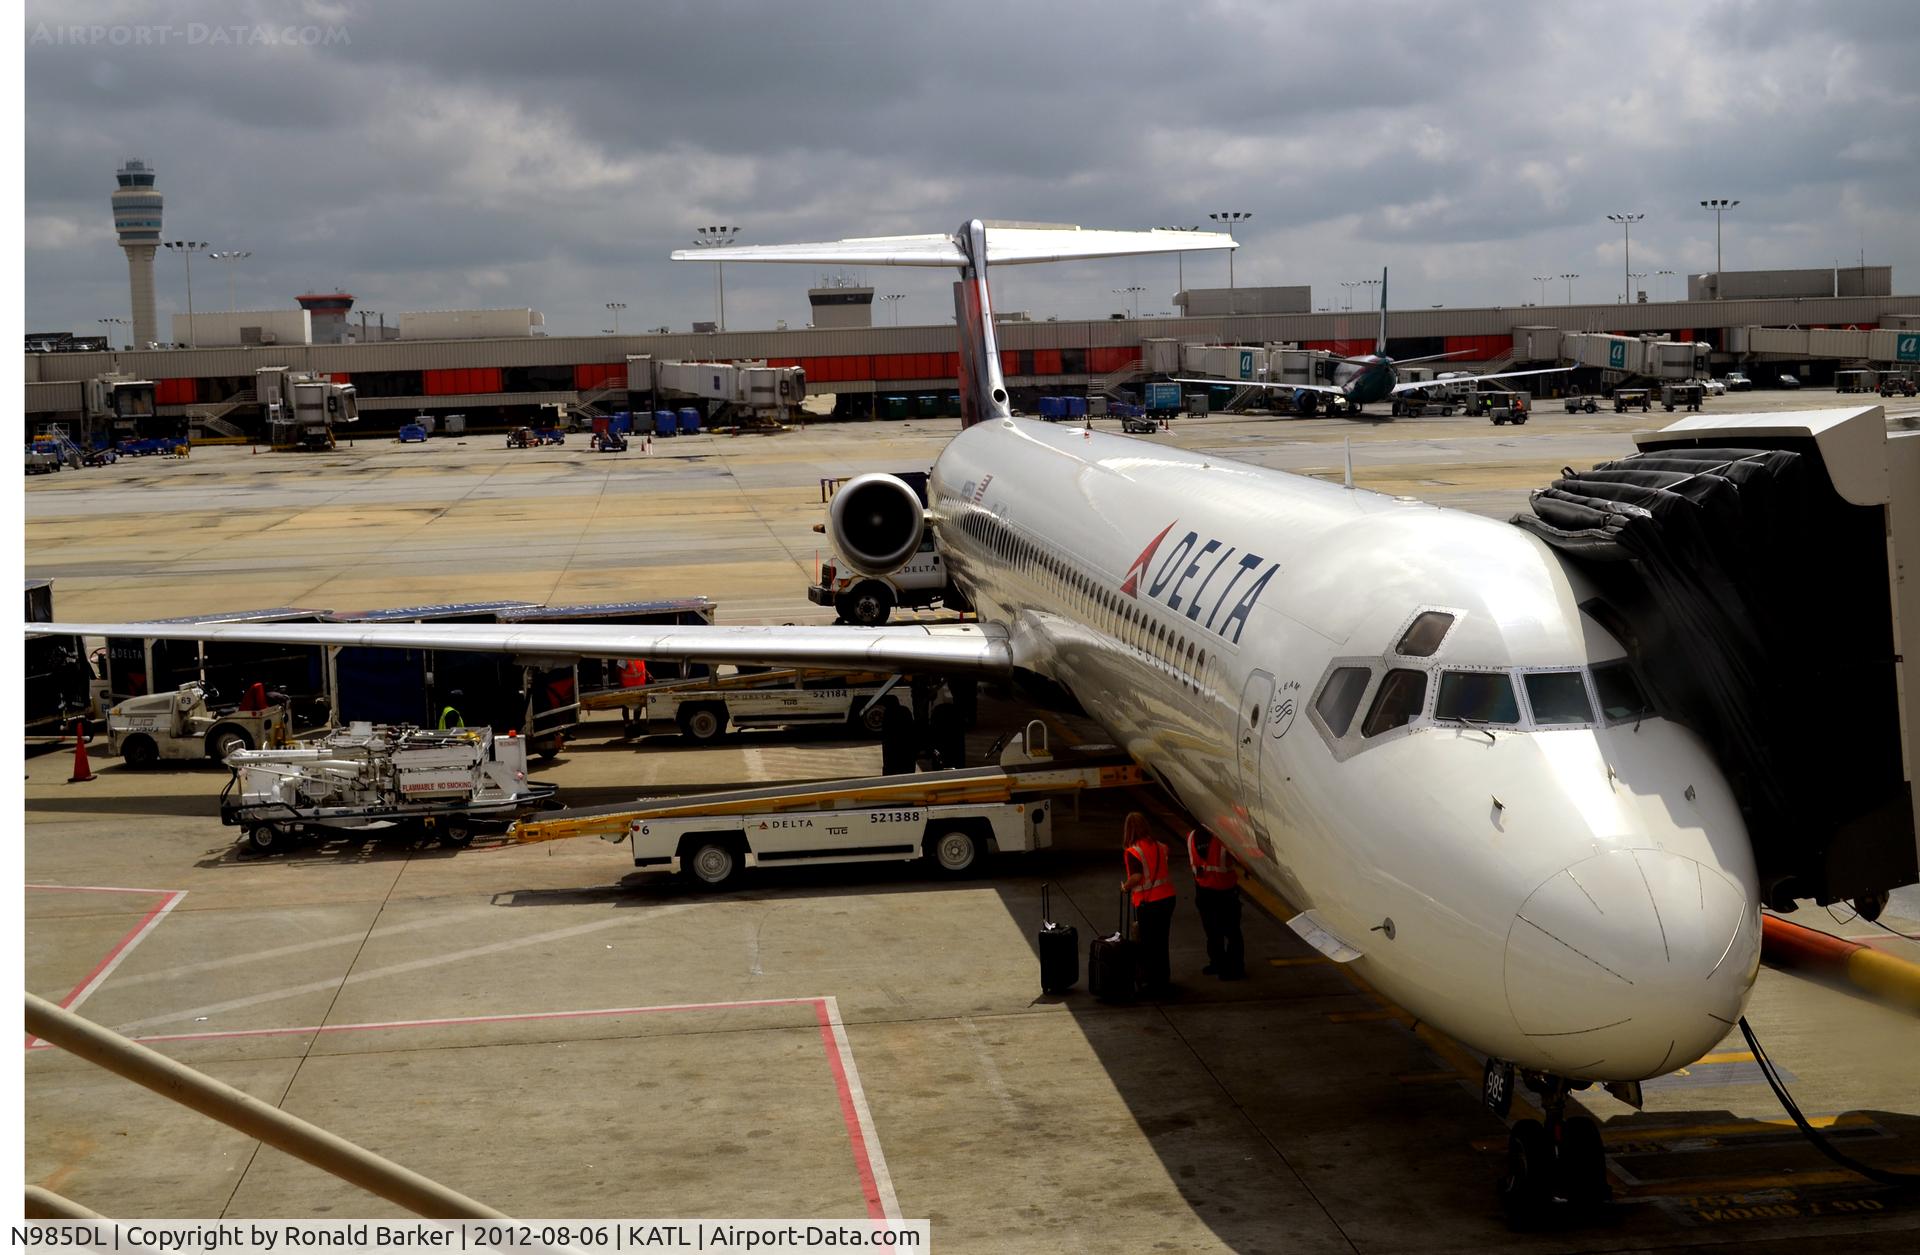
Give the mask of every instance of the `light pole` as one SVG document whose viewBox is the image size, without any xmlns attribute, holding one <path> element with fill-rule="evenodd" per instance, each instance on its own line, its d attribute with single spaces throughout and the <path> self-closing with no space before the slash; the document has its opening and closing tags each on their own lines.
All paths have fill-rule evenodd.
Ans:
<svg viewBox="0 0 1920 1255">
<path fill-rule="evenodd" d="M 1237 225 L 1243 223 L 1252 217 L 1252 212 L 1230 211 L 1209 213 L 1212 220 L 1225 224 L 1231 239 L 1235 238 L 1235 229 Z M 1228 249 L 1229 265 L 1229 286 L 1231 292 L 1234 288 L 1234 253 L 1238 249 Z M 1230 297 L 1230 312 L 1238 311 Z"/>
<path fill-rule="evenodd" d="M 1344 303 L 1342 308 L 1350 311 L 1353 307 L 1353 290 L 1357 283 L 1350 281 L 1340 281 L 1339 285 L 1344 289 Z"/>
<path fill-rule="evenodd" d="M 604 307 L 611 312 L 613 317 L 613 327 L 608 334 L 619 335 L 619 323 L 620 313 L 628 307 L 624 302 L 607 302 Z"/>
<path fill-rule="evenodd" d="M 1138 294 L 1145 290 L 1142 285 L 1134 284 L 1126 287 L 1110 289 L 1113 294 L 1128 296 L 1132 304 L 1133 316 L 1137 321 L 1138 315 Z"/>
<path fill-rule="evenodd" d="M 899 307 L 898 302 L 904 298 L 905 294 L 899 293 L 887 293 L 881 295 L 879 299 L 892 309 L 892 325 L 899 326 Z"/>
<path fill-rule="evenodd" d="M 192 253 L 205 251 L 208 247 L 207 241 L 176 240 L 164 242 L 163 246 L 169 251 L 181 253 L 185 261 L 187 302 L 189 318 L 189 347 L 197 347 L 197 340 L 192 302 L 190 261 Z"/>
<path fill-rule="evenodd" d="M 108 343 L 108 347 L 111 351 L 114 334 L 111 327 L 128 325 L 128 320 L 116 317 L 108 317 L 97 320 L 107 329 L 105 333 Z"/>
<path fill-rule="evenodd" d="M 1721 229 L 1723 214 L 1741 203 L 1738 199 L 1713 198 L 1700 201 L 1701 207 L 1712 211 L 1716 218 L 1716 262 L 1714 291 L 1716 300 L 1720 299 L 1722 286 L 1721 275 L 1722 265 L 1721 240 L 1722 236 Z"/>
<path fill-rule="evenodd" d="M 363 308 L 358 311 L 361 323 L 361 331 L 360 342 L 365 343 L 367 339 L 367 320 L 369 316 L 375 316 L 381 319 L 379 326 L 384 330 L 384 314 L 380 311 L 375 311 Z"/>
<path fill-rule="evenodd" d="M 1623 303 L 1631 303 L 1630 252 L 1630 233 L 1632 224 L 1644 220 L 1645 213 L 1611 213 L 1606 216 L 1608 220 L 1622 224 L 1625 249 L 1623 264 L 1623 275 L 1630 276 L 1625 280 L 1628 289 L 1623 295 Z"/>
<path fill-rule="evenodd" d="M 1544 285 L 1554 276 L 1548 275 L 1546 276 L 1532 276 L 1533 280 L 1540 285 L 1540 303 L 1543 307 L 1547 299 Z"/>
<path fill-rule="evenodd" d="M 1631 285 L 1647 278 L 1647 272 L 1631 272 L 1628 277 L 1630 282 L 1627 303 L 1633 303 L 1633 294 L 1635 290 Z"/>
<path fill-rule="evenodd" d="M 225 262 L 233 262 L 242 261 L 252 256 L 251 251 L 243 250 L 212 251 L 208 255 L 210 259 Z M 229 310 L 237 310 L 237 301 L 235 295 L 234 270 L 228 266 L 227 271 L 229 278 Z"/>
<path fill-rule="evenodd" d="M 1667 292 L 1668 288 L 1667 280 L 1674 276 L 1675 272 L 1670 269 L 1660 269 L 1655 272 L 1657 277 L 1661 277 L 1663 281 L 1660 287 L 1662 301 L 1668 300 Z"/>
<path fill-rule="evenodd" d="M 1184 251 L 1176 252 L 1177 263 L 1177 286 L 1179 291 L 1184 292 Z M 1162 230 L 1188 232 L 1196 232 L 1200 230 L 1199 225 L 1189 226 L 1174 225 L 1157 228 Z"/>
<path fill-rule="evenodd" d="M 1562 273 L 1558 277 L 1568 283 L 1568 304 L 1573 305 L 1573 281 L 1581 277 L 1578 273 Z"/>
<path fill-rule="evenodd" d="M 729 225 L 711 225 L 697 228 L 695 246 L 714 248 L 728 246 L 739 233 L 741 228 Z M 724 306 L 724 263 L 716 259 L 717 310 L 717 326 L 720 331 L 725 331 Z"/>
<path fill-rule="evenodd" d="M 1367 279 L 1367 280 L 1356 281 L 1356 286 L 1362 287 L 1367 290 L 1366 304 L 1364 308 L 1371 309 L 1373 305 L 1372 298 L 1372 290 L 1379 286 L 1380 280 Z"/>
</svg>

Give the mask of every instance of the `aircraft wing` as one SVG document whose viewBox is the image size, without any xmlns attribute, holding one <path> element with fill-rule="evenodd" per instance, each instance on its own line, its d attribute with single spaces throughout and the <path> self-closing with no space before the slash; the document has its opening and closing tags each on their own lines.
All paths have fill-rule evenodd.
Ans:
<svg viewBox="0 0 1920 1255">
<path fill-rule="evenodd" d="M 1396 394 L 1439 386 L 1470 384 L 1483 380 L 1492 380 L 1533 376 L 1571 371 L 1573 366 L 1520 371 L 1458 376 L 1453 378 L 1396 384 L 1392 390 Z"/>
<path fill-rule="evenodd" d="M 1005 629 L 996 624 L 938 624 L 867 628 L 844 626 L 645 626 L 578 624 L 317 624 L 41 623 L 26 623 L 27 635 L 65 635 L 501 652 L 534 656 L 629 657 L 660 661 L 761 664 L 800 667 L 838 667 L 896 673 L 951 672 L 1006 676 L 1013 670 Z"/>
<path fill-rule="evenodd" d="M 1336 385 L 1220 379 L 1216 378 L 1174 378 L 1174 382 L 1209 385 L 1229 385 L 1254 387 L 1292 392 L 1302 390 L 1332 395 L 1345 396 L 1345 391 Z"/>
<path fill-rule="evenodd" d="M 786 245 L 742 245 L 674 250 L 670 259 L 677 261 L 725 261 L 863 265 L 889 265 L 939 267 L 963 266 L 968 262 L 965 254 L 950 235 L 942 234 L 911 235 L 855 238 L 837 241 Z"/>
</svg>

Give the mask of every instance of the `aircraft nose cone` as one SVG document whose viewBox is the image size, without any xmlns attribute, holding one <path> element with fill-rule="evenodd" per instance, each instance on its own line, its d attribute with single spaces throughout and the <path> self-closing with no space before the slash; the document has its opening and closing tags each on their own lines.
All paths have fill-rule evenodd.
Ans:
<svg viewBox="0 0 1920 1255">
<path fill-rule="evenodd" d="M 1574 863 L 1540 885 L 1518 911 L 1508 936 L 1504 977 L 1509 1004 L 1519 1028 L 1567 1069 L 1609 1079 L 1641 1079 L 1693 1061 L 1717 1043 L 1738 1019 L 1757 967 L 1761 928 L 1754 896 L 1719 868 L 1663 850 L 1637 849 L 1604 852 Z"/>
</svg>

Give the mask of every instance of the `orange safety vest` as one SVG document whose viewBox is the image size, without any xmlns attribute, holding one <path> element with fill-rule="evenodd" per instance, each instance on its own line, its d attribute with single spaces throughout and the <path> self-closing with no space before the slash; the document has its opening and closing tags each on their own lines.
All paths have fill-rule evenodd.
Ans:
<svg viewBox="0 0 1920 1255">
<path fill-rule="evenodd" d="M 622 688 L 643 687 L 647 684 L 647 670 L 644 660 L 636 659 L 629 659 L 622 662 L 620 670 L 620 682 Z"/>
<path fill-rule="evenodd" d="M 1125 855 L 1137 861 L 1144 876 L 1142 883 L 1132 891 L 1131 900 L 1134 907 L 1174 897 L 1175 891 L 1170 879 L 1169 856 L 1167 847 L 1156 839 L 1148 838 L 1126 848 Z"/>
<path fill-rule="evenodd" d="M 1208 834 L 1208 857 L 1203 861 L 1198 844 L 1199 829 L 1188 833 L 1189 856 L 1197 887 L 1205 889 L 1234 889 L 1238 883 L 1237 871 L 1230 861 L 1224 844 L 1216 835 Z"/>
</svg>

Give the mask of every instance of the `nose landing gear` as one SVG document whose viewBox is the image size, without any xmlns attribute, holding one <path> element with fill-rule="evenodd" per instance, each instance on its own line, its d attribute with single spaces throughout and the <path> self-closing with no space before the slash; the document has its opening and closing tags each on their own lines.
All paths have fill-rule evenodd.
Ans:
<svg viewBox="0 0 1920 1255">
<path fill-rule="evenodd" d="M 1522 1118 L 1510 1128 L 1506 1168 L 1498 1184 L 1498 1197 L 1510 1225 L 1530 1228 L 1546 1220 L 1555 1206 L 1564 1206 L 1575 1218 L 1590 1213 L 1611 1198 L 1604 1147 L 1596 1122 L 1585 1115 L 1566 1116 L 1566 1100 L 1573 1087 L 1566 1078 L 1528 1072 L 1520 1078 L 1538 1097 L 1544 1119 Z M 1511 1108 L 1515 1078 L 1513 1064 L 1489 1058 L 1483 1077 L 1483 1103 L 1503 1118 Z"/>
</svg>

